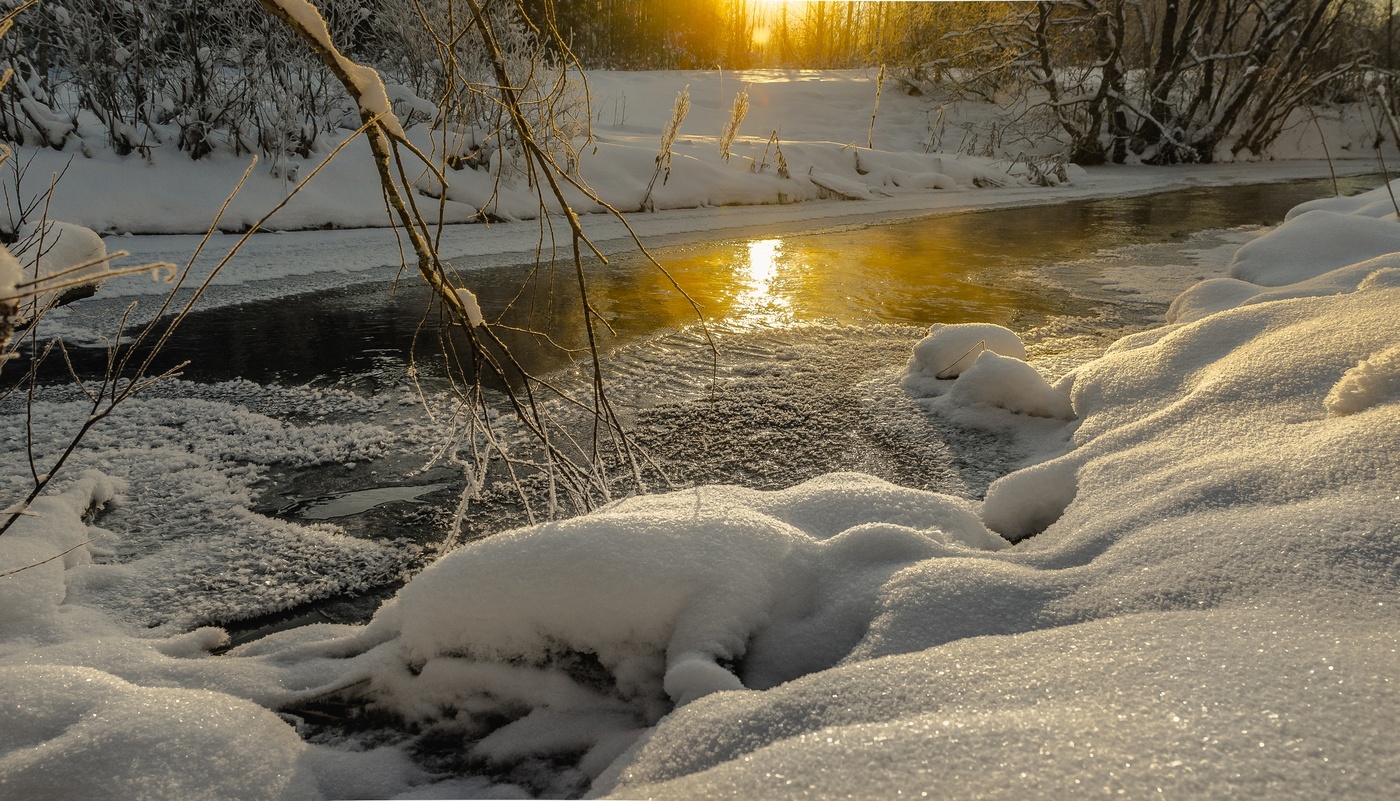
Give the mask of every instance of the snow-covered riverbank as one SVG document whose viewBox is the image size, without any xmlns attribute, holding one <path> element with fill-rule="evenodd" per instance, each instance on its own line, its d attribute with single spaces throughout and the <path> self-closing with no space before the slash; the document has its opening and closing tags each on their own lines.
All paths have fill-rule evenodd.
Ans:
<svg viewBox="0 0 1400 801">
<path fill-rule="evenodd" d="M 652 212 L 630 214 L 627 222 L 649 248 L 760 234 L 764 237 L 964 211 L 1145 194 L 1180 188 L 1280 181 L 1375 172 L 1374 154 L 1356 115 L 1322 115 L 1318 126 L 1302 126 L 1277 143 L 1275 161 L 1163 167 L 1132 165 L 1069 171 L 1046 187 L 1030 182 L 1021 150 L 995 149 L 971 155 L 976 141 L 1003 112 L 990 103 L 907 95 L 891 82 L 881 96 L 873 140 L 869 127 L 877 80 L 875 71 L 662 72 L 602 72 L 589 75 L 595 143 L 581 153 L 581 174 L 601 197 L 625 212 L 639 207 L 677 93 L 688 90 L 692 103 L 676 144 L 670 177 L 656 186 Z M 87 226 L 105 235 L 108 250 L 130 252 L 118 265 L 190 262 L 225 196 L 240 179 L 248 161 L 223 154 L 196 163 L 181 153 L 155 150 L 149 160 L 97 150 L 90 157 L 47 149 L 19 148 L 14 160 L 27 166 L 23 183 L 6 190 L 20 199 L 39 196 L 52 175 L 64 175 L 44 208 L 48 218 Z M 392 279 L 401 261 L 401 243 L 388 228 L 377 178 L 365 144 L 355 140 L 309 182 L 314 158 L 298 171 L 306 186 L 264 226 L 279 233 L 253 236 L 214 279 L 201 308 Z M 535 193 L 498 161 L 495 170 L 448 170 L 470 203 L 449 201 L 443 209 L 447 222 L 473 219 L 499 177 L 503 207 L 492 212 L 510 223 L 447 225 L 440 234 L 440 251 L 459 270 L 526 263 L 569 247 L 564 225 L 541 230 Z M 299 185 L 257 167 L 219 220 L 222 231 L 241 231 L 261 218 Z M 584 229 L 606 255 L 632 252 L 636 247 L 625 225 L 576 192 L 569 199 L 583 215 Z M 98 300 L 119 311 L 131 300 L 163 296 L 164 283 L 131 279 L 108 282 Z M 187 283 L 197 286 L 240 239 L 223 233 L 201 249 Z M 720 156 L 719 141 L 736 94 L 747 86 L 750 107 L 727 161 Z M 791 178 L 779 178 L 774 164 L 760 170 L 773 131 L 778 132 Z M 89 339 L 62 324 L 69 311 L 49 316 L 55 332 Z M 409 129 L 422 149 L 433 150 L 422 125 Z M 1323 160 L 1317 131 L 1325 132 L 1335 164 Z M 141 323 L 158 305 L 145 301 L 131 320 Z M 1028 155 L 1054 152 L 1058 144 L 1046 140 Z M 842 194 L 813 185 L 813 176 Z"/>
<path fill-rule="evenodd" d="M 370 540 L 253 511 L 255 484 L 274 470 L 330 466 L 349 475 L 389 458 L 406 471 L 445 436 L 443 424 L 401 425 L 414 393 L 225 383 L 136 398 L 94 432 L 72 470 L 0 542 L 0 797 L 182 798 L 509 797 L 590 793 L 628 797 L 1065 796 L 1090 791 L 1142 796 L 1386 797 L 1400 781 L 1396 584 L 1400 569 L 1400 237 L 1388 193 L 1311 203 L 1273 233 L 1229 232 L 1237 256 L 1218 246 L 1161 275 L 1128 263 L 1100 278 L 1107 291 L 1176 297 L 1163 327 L 1135 334 L 1051 383 L 1026 364 L 1006 331 L 922 344 L 909 332 L 910 372 L 855 383 L 872 407 L 897 402 L 1033 455 L 976 501 L 840 472 L 773 492 L 719 486 L 624 500 L 593 515 L 499 535 L 455 550 L 422 572 L 366 626 L 306 625 L 213 657 L 228 635 L 202 622 L 252 617 L 389 582 L 419 563 L 425 550 L 405 537 Z M 967 155 L 952 132 L 979 133 L 990 107 L 951 104 L 938 141 L 927 101 L 887 91 L 867 149 L 873 73 L 601 74 L 593 81 L 596 150 L 580 170 L 606 198 L 627 209 L 640 205 L 675 94 L 688 84 L 692 102 L 670 177 L 630 223 L 649 246 L 850 226 L 965 210 L 1125 196 L 1178 187 L 1327 176 L 1326 161 L 1070 170 L 1051 186 L 1032 185 L 1010 154 Z M 133 261 L 186 262 L 243 161 L 193 162 L 157 152 L 150 163 L 102 154 L 75 159 L 48 212 L 101 231 Z M 233 304 L 392 278 L 401 252 L 391 231 L 369 228 L 256 235 L 217 278 L 207 302 Z M 528 262 L 541 238 L 533 195 L 511 184 L 489 205 L 490 172 L 464 169 L 446 207 L 450 221 L 486 212 L 514 223 L 449 226 L 441 247 L 462 268 Z M 383 207 L 367 155 L 354 143 L 270 227 L 379 226 Z M 91 331 L 100 314 L 140 299 L 139 321 L 165 287 L 135 276 L 49 317 L 47 331 Z M 61 449 L 88 411 L 47 389 L 30 406 L 41 457 Z M 3 420 L 2 488 L 17 498 L 31 482 L 24 409 Z M 222 224 L 238 231 L 286 196 L 292 184 L 258 169 Z M 360 736 L 307 723 L 340 701 L 399 722 Z M 748 83 L 752 108 L 728 163 L 716 147 L 732 99 Z M 602 213 L 583 222 L 607 254 L 632 249 L 626 229 Z M 30 177 L 59 170 L 71 154 L 29 150 Z M 217 235 L 191 276 L 198 283 L 236 237 Z M 1281 155 L 1313 154 L 1307 125 L 1291 133 Z M 1365 138 L 1324 121 L 1335 152 Z M 777 131 L 790 177 L 779 177 L 769 132 Z M 1344 174 L 1371 171 L 1361 159 L 1339 163 Z"/>
<path fill-rule="evenodd" d="M 76 547 L 62 559 L 0 579 L 0 689 L 8 717 L 0 747 L 0 788 L 18 797 L 437 797 L 592 792 L 639 796 L 1065 795 L 1083 790 L 1193 796 L 1384 797 L 1399 779 L 1396 580 L 1400 549 L 1400 264 L 1391 252 L 1395 216 L 1382 189 L 1359 199 L 1320 200 L 1240 251 L 1225 277 L 1199 282 L 1173 304 L 1166 327 L 1132 336 L 1050 386 L 990 355 L 959 379 L 905 381 L 930 410 L 1033 437 L 1063 454 L 1005 476 L 981 504 L 834 474 L 777 494 L 707 489 L 626 501 L 597 515 L 501 536 L 459 550 L 422 574 L 367 627 L 314 626 L 274 636 L 218 658 L 205 655 L 224 638 L 213 628 L 167 638 L 128 631 L 97 600 L 133 579 L 120 564 L 95 564 L 84 509 L 118 496 L 120 483 L 89 474 L 0 539 L 0 572 Z M 370 748 L 332 739 L 309 745 L 273 712 L 334 690 L 418 722 L 437 745 L 429 761 L 411 759 L 412 738 Z M 1028 389 L 1069 403 L 1074 421 L 1020 415 Z M 349 459 L 375 444 L 367 429 L 327 446 L 326 459 Z M 1045 530 L 1012 548 L 992 531 L 1016 537 Z"/>
<path fill-rule="evenodd" d="M 1091 181 L 1079 167 L 1067 166 L 1068 185 L 1052 175 L 1049 187 L 1031 186 L 1026 157 L 1049 169 L 1046 156 L 1062 149 L 1053 137 L 1032 145 L 1021 139 L 996 147 L 979 144 L 993 128 L 1014 131 L 1009 112 L 986 102 L 909 95 L 893 80 L 883 87 L 873 130 L 870 119 L 877 95 L 877 71 L 765 71 L 599 72 L 589 74 L 593 140 L 579 152 L 579 176 L 603 199 L 626 213 L 640 209 L 678 93 L 689 92 L 690 106 L 675 143 L 669 173 L 656 183 L 646 205 L 663 217 L 639 214 L 633 220 L 656 233 L 770 225 L 797 220 L 919 212 L 959 206 L 1032 202 L 1040 196 L 1084 197 L 1135 191 L 1153 191 L 1198 182 L 1240 182 L 1252 165 L 1094 171 Z M 219 152 L 196 163 L 180 152 L 155 148 L 147 159 L 88 147 L 86 154 L 31 147 L 16 149 L 16 162 L 25 166 L 24 180 L 6 190 L 17 198 L 14 208 L 46 192 L 51 175 L 63 175 L 47 206 L 47 217 L 85 225 L 103 234 L 203 233 L 252 160 Z M 329 148 L 300 164 L 294 181 L 259 164 L 218 222 L 223 231 L 243 231 L 301 186 L 289 203 L 263 225 L 268 230 L 377 227 L 387 220 L 373 164 L 364 141 L 352 141 L 309 182 L 311 170 L 330 153 Z M 1326 163 L 1317 160 L 1300 174 L 1290 161 L 1325 158 L 1317 132 L 1323 132 L 1340 171 L 1373 170 L 1375 155 L 1360 112 L 1323 111 L 1316 125 L 1299 125 L 1273 147 L 1279 179 L 1327 175 Z M 447 170 L 449 192 L 443 212 L 446 222 L 473 220 L 483 211 L 502 219 L 536 219 L 541 204 L 525 179 L 497 155 L 488 168 Z M 728 159 L 722 157 L 719 143 L 737 93 L 746 90 L 749 104 Z M 443 145 L 420 124 L 408 133 L 424 152 L 439 154 Z M 711 222 L 676 224 L 667 210 L 697 210 Z M 520 227 L 535 232 L 510 245 L 517 252 L 531 251 L 538 234 L 535 226 Z M 569 199 L 581 213 L 601 210 L 571 189 Z M 779 177 L 775 147 L 781 148 L 789 177 Z M 601 239 L 617 238 L 617 231 L 602 222 Z M 858 198 L 833 204 L 820 198 Z M 1130 190 L 1121 181 L 1143 181 Z M 446 253 L 472 253 L 449 246 Z"/>
</svg>

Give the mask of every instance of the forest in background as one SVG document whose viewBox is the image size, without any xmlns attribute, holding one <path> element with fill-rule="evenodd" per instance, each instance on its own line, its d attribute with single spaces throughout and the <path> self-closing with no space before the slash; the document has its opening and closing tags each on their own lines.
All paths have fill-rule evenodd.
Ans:
<svg viewBox="0 0 1400 801">
<path fill-rule="evenodd" d="M 887 68 L 904 91 L 995 102 L 1006 110 L 1006 124 L 1063 142 L 1066 155 L 1078 164 L 1138 161 L 1153 163 L 1260 157 L 1302 109 L 1359 103 L 1384 107 L 1395 51 L 1391 9 L 1370 0 L 1075 0 L 1071 2 L 961 3 L 822 2 L 777 5 L 743 0 L 518 0 L 487 3 L 514 69 L 513 82 L 536 89 L 532 102 L 563 136 L 585 135 L 582 91 L 567 86 L 573 69 Z M 277 165 L 309 156 L 359 124 L 353 105 L 322 64 L 252 0 L 193 2 L 186 0 L 54 0 L 31 5 L 0 44 L 0 63 L 14 72 L 0 99 L 0 137 L 13 144 L 149 157 L 155 149 L 175 149 L 197 160 L 216 152 L 261 153 Z M 406 123 L 469 131 L 468 142 L 477 143 L 503 127 L 489 88 L 496 82 L 461 0 L 320 0 L 336 45 L 384 74 L 395 109 Z"/>
</svg>

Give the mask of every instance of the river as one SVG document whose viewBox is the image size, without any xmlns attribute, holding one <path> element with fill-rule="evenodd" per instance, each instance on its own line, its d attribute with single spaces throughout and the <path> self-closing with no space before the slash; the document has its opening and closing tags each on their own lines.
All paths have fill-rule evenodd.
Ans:
<svg viewBox="0 0 1400 801">
<path fill-rule="evenodd" d="M 665 249 L 655 254 L 669 277 L 638 255 L 586 266 L 591 304 L 605 322 L 599 343 L 614 399 L 640 444 L 673 487 L 716 482 L 777 489 L 832 470 L 859 470 L 905 485 L 975 498 L 1030 456 L 1023 443 L 1000 432 L 956 424 L 931 413 L 898 387 L 898 372 L 929 323 L 992 322 L 1012 328 L 1026 340 L 1033 364 L 1050 378 L 1094 356 L 1119 336 L 1160 323 L 1167 299 L 1201 277 L 1190 251 L 1229 250 L 1249 235 L 1227 229 L 1274 224 L 1295 204 L 1332 193 L 1328 180 L 1281 184 L 1193 189 L 1147 196 L 945 215 L 890 224 L 740 239 Z M 417 381 L 432 403 L 448 403 L 429 294 L 412 281 L 396 288 L 378 283 L 192 313 L 165 355 L 166 364 L 189 359 L 184 381 L 154 391 L 178 396 L 198 386 L 241 379 L 264 385 L 335 387 L 371 397 L 409 393 L 409 354 L 416 353 Z M 292 520 L 331 520 L 356 537 L 410 537 L 430 547 L 459 492 L 461 475 L 444 467 L 410 476 L 422 455 L 387 457 L 377 464 L 270 470 L 254 510 Z M 586 386 L 576 278 L 567 263 L 532 269 L 500 266 L 463 273 L 490 318 L 504 313 L 503 339 L 526 369 L 560 384 Z M 488 485 L 467 516 L 464 538 L 483 537 L 526 521 L 513 488 Z M 291 615 L 289 621 L 364 619 L 393 587 L 379 593 L 318 603 Z M 423 414 L 415 404 L 385 403 L 379 421 L 398 427 Z M 1122 282 L 1124 275 L 1161 274 L 1168 294 L 1138 294 L 1140 281 Z M 280 617 L 240 623 L 244 638 L 289 622 Z M 100 364 L 101 350 L 74 348 L 76 362 Z M 1376 177 L 1343 179 L 1347 194 L 1376 184 Z M 692 301 L 705 315 L 708 337 L 698 324 Z"/>
</svg>

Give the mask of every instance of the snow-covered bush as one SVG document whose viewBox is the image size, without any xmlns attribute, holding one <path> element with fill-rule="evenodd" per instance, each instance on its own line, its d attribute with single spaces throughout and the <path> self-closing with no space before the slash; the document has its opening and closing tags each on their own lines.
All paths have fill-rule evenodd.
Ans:
<svg viewBox="0 0 1400 801">
<path fill-rule="evenodd" d="M 15 28 L 0 47 L 0 61 L 15 68 L 19 79 L 6 89 L 0 108 L 0 136 L 19 144 L 41 144 L 63 148 L 74 135 L 85 142 L 88 150 L 101 139 L 119 155 L 138 153 L 147 156 L 160 147 L 180 150 L 196 160 L 223 149 L 237 154 L 259 150 L 276 160 L 291 155 L 308 156 L 321 132 L 332 129 L 343 118 L 344 94 L 319 65 L 277 21 L 266 17 L 256 0 L 190 4 L 176 0 L 57 0 L 19 14 Z M 348 43 L 369 12 L 365 0 L 326 0 L 320 4 L 336 33 Z"/>
<path fill-rule="evenodd" d="M 159 148 L 178 150 L 197 160 L 216 152 L 260 152 L 271 159 L 273 173 L 289 174 L 288 158 L 308 158 L 328 132 L 360 125 L 357 112 L 327 68 L 255 0 L 189 4 L 178 0 L 56 0 L 18 15 L 15 31 L 0 44 L 0 66 L 14 66 L 16 78 L 0 97 L 0 137 L 11 142 L 64 148 L 76 137 L 88 154 L 100 141 L 120 155 L 150 155 Z M 443 156 L 453 166 L 480 159 L 484 145 L 497 157 L 494 167 L 528 177 L 522 150 L 497 95 L 499 85 L 510 86 L 539 143 L 562 164 L 576 168 L 578 142 L 587 136 L 587 101 L 579 79 L 513 3 L 486 6 L 504 59 L 505 76 L 498 75 L 488 47 L 473 26 L 470 9 L 458 0 L 431 0 L 422 4 L 373 2 L 369 0 L 320 0 L 316 5 L 337 48 L 357 62 L 376 67 L 393 89 L 392 106 L 405 126 L 427 123 L 442 131 Z"/>
<path fill-rule="evenodd" d="M 1306 105 L 1353 99 L 1367 60 L 1366 48 L 1355 41 L 1368 24 L 1366 4 L 1344 0 L 1202 0 L 1149 4 L 1118 0 L 1087 0 L 1078 3 L 996 4 L 954 12 L 930 3 L 925 24 L 914 29 L 919 52 L 908 72 L 913 83 L 924 86 L 931 75 L 958 88 L 964 96 L 996 101 L 1010 110 L 1004 119 L 1013 131 L 1057 134 L 1066 142 L 1070 159 L 1080 164 L 1140 160 L 1152 163 L 1207 162 L 1220 158 L 1261 157 L 1285 130 L 1300 123 L 1293 113 Z"/>
</svg>

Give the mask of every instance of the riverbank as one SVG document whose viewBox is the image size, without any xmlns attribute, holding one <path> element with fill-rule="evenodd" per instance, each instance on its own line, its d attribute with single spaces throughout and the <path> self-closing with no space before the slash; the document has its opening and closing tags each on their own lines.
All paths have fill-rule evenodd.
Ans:
<svg viewBox="0 0 1400 801">
<path fill-rule="evenodd" d="M 881 408 L 901 394 L 928 413 L 1059 445 L 992 485 L 983 503 L 838 473 L 774 494 L 715 487 L 624 502 L 603 514 L 484 540 L 431 567 L 369 626 L 314 626 L 272 637 L 219 658 L 205 655 L 225 640 L 219 629 L 139 635 L 119 618 L 142 585 L 169 579 L 168 598 L 146 594 L 144 611 L 183 608 L 208 585 L 250 602 L 291 597 L 273 574 L 345 583 L 396 570 L 399 552 L 246 514 L 248 482 L 265 460 L 299 453 L 346 470 L 385 451 L 380 412 L 401 397 L 367 398 L 336 388 L 215 387 L 197 403 L 152 400 L 104 438 L 161 443 L 143 457 L 152 472 L 130 488 L 94 473 L 74 481 L 0 541 L 6 569 L 76 545 L 66 558 L 0 580 L 0 694 L 18 718 L 0 756 L 0 788 L 18 795 L 192 795 L 293 798 L 614 793 L 623 796 L 781 797 L 916 793 L 1067 795 L 1088 785 L 1129 794 L 1379 797 L 1400 778 L 1389 677 L 1395 669 L 1400 423 L 1394 212 L 1383 189 L 1362 199 L 1320 200 L 1237 251 L 1198 253 L 1179 276 L 1193 287 L 1167 312 L 1169 324 L 1122 339 L 1106 355 L 1047 384 L 997 359 L 957 380 L 865 383 L 856 388 Z M 169 517 L 151 539 L 168 540 L 211 515 L 226 537 L 192 542 L 134 569 L 120 538 L 81 520 L 89 505 L 124 503 Z M 364 741 L 332 735 L 310 745 L 296 735 L 328 692 L 416 721 L 424 737 L 384 728 Z M 1029 385 L 1068 402 L 1075 421 L 1011 412 Z M 1120 293 L 1144 281 L 1128 263 L 1112 277 Z M 805 349 L 796 342 L 782 361 L 802 367 Z M 985 527 L 1015 538 L 1044 529 L 1012 548 Z M 228 409 L 219 397 L 250 392 Z"/>
<path fill-rule="evenodd" d="M 1256 229 L 1191 239 L 1162 279 L 1132 249 L 1107 266 L 1077 252 L 1067 270 L 1172 322 L 1125 338 L 1100 359 L 1102 330 L 1016 314 L 990 318 L 1024 335 L 1033 366 L 991 358 L 956 383 L 898 373 L 938 307 L 918 321 L 888 315 L 831 326 L 808 319 L 786 336 L 729 338 L 740 355 L 708 395 L 662 342 L 622 354 L 632 397 L 679 388 L 704 400 L 639 411 L 648 446 L 664 456 L 705 460 L 689 473 L 700 482 L 748 482 L 628 500 L 598 515 L 488 538 L 438 561 L 368 625 L 309 625 L 233 650 L 217 621 L 244 620 L 394 585 L 430 562 L 453 499 L 423 507 L 387 504 L 350 527 L 296 518 L 294 510 L 345 490 L 462 485 L 461 471 L 422 466 L 454 436 L 450 397 L 429 394 L 427 421 L 402 360 L 422 307 L 404 308 L 392 347 L 369 348 L 344 374 L 315 361 L 288 382 L 267 367 L 288 353 L 354 349 L 374 317 L 351 297 L 325 331 L 299 296 L 391 281 L 400 255 L 393 232 L 377 228 L 259 234 L 215 280 L 205 306 L 227 310 L 199 346 L 225 352 L 233 380 L 159 385 L 95 429 L 63 480 L 0 543 L 0 591 L 0 705 L 11 711 L 0 744 L 0 794 L 28 797 L 510 797 L 614 792 L 628 797 L 949 794 L 1069 795 L 1089 784 L 1132 795 L 1377 796 L 1399 779 L 1394 732 L 1395 609 L 1397 300 L 1385 197 L 1332 201 L 1263 238 Z M 878 170 L 857 171 L 853 149 L 812 121 L 804 140 L 868 198 L 749 206 L 709 204 L 717 175 L 739 178 L 740 201 L 761 202 L 777 177 L 716 166 L 713 135 L 683 141 L 708 171 L 675 173 L 657 211 L 629 218 L 647 245 L 689 247 L 762 235 L 726 268 L 755 278 L 744 292 L 716 292 L 737 327 L 771 319 L 802 296 L 782 283 L 778 238 L 935 215 L 1330 174 L 1323 161 L 1089 170 L 1058 186 L 952 184 L 890 187 Z M 68 178 L 102 230 L 200 230 L 218 193 L 206 178 L 96 158 L 106 176 Z M 46 388 L 3 419 L 4 489 L 20 498 L 30 480 L 28 447 L 46 464 L 90 412 L 76 389 Z M 449 226 L 442 246 L 469 278 L 531 262 L 541 235 L 537 222 Z M 105 332 L 133 299 L 139 321 L 165 286 L 130 276 L 51 316 L 47 331 Z M 379 199 L 357 166 L 314 191 L 301 225 L 372 223 Z M 660 124 L 618 117 L 610 152 L 635 161 L 618 188 L 650 168 Z M 198 236 L 108 236 L 134 260 L 188 261 Z M 879 303 L 876 268 L 850 287 L 812 280 L 834 316 Z M 401 717 L 362 736 L 323 724 L 329 708 Z M 235 230 L 286 194 L 263 174 L 230 223 Z M 1012 221 L 994 226 L 1025 251 L 1049 250 L 1062 235 Z M 880 135 L 874 167 L 924 157 L 911 122 L 902 144 Z M 594 213 L 583 222 L 610 255 L 633 248 L 621 224 Z M 866 82 L 850 81 L 842 125 L 860 135 Z M 1033 264 L 1015 264 L 1022 288 L 1069 282 Z M 197 283 L 237 237 L 216 235 L 191 276 Z M 246 312 L 252 300 L 279 307 L 278 328 Z M 651 294 L 618 294 L 610 314 L 646 304 Z M 284 479 L 300 498 L 266 497 Z M 664 118 L 666 102 L 629 105 Z M 781 473 L 777 452 L 807 469 Z M 873 471 L 902 485 L 838 471 Z M 233 341 L 247 327 L 269 336 Z"/>
<path fill-rule="evenodd" d="M 574 124 L 577 176 L 609 204 L 625 212 L 700 210 L 702 218 L 754 215 L 753 225 L 773 225 L 805 217 L 915 213 L 983 202 L 966 198 L 992 187 L 1051 189 L 1109 182 L 1122 191 L 1122 176 L 1150 176 L 1138 191 L 1159 191 L 1194 179 L 1150 170 L 1083 170 L 1051 160 L 1064 147 L 1049 131 L 1018 139 L 1010 112 L 987 102 L 909 95 L 892 82 L 880 91 L 875 70 L 767 71 L 599 72 L 588 76 L 591 99 L 589 131 Z M 83 225 L 105 235 L 204 232 L 253 159 L 219 152 L 197 162 L 170 148 L 121 157 L 89 142 L 79 153 L 32 147 L 15 148 L 16 177 L 7 178 L 7 194 L 16 198 L 9 212 L 45 194 L 51 176 L 62 176 L 46 207 L 49 218 Z M 275 174 L 265 163 L 252 166 L 247 182 L 218 220 L 220 231 L 244 231 L 285 200 L 288 204 L 263 224 L 267 230 L 297 231 L 378 227 L 387 221 L 374 167 L 364 141 L 352 141 L 311 180 L 306 179 L 340 142 L 331 137 L 308 159 L 279 164 Z M 497 152 L 471 168 L 444 168 L 449 188 L 439 209 L 441 187 L 421 176 L 419 202 L 450 224 L 485 219 L 521 221 L 538 218 L 542 205 L 513 156 Z M 1305 177 L 1286 165 L 1296 160 L 1334 158 L 1338 171 L 1374 170 L 1375 154 L 1363 111 L 1321 110 L 1315 121 L 1293 126 L 1276 144 L 1267 165 L 1282 170 L 1283 179 Z M 656 175 L 662 133 L 671 120 L 674 101 L 682 91 L 691 99 L 666 171 Z M 747 91 L 748 109 L 726 159 L 719 146 L 737 93 Z M 424 153 L 442 153 L 441 137 L 419 124 L 408 135 Z M 1222 164 L 1205 167 L 1206 180 L 1255 180 L 1231 171 L 1242 165 Z M 603 209 L 572 188 L 565 189 L 571 205 L 590 218 Z M 815 211 L 836 197 L 859 198 L 861 211 Z M 995 146 L 984 140 L 993 130 L 1009 143 Z M 661 232 L 673 228 L 663 215 L 656 225 Z M 788 177 L 778 175 L 780 149 Z M 616 238 L 616 232 L 604 228 L 601 238 Z"/>
</svg>

